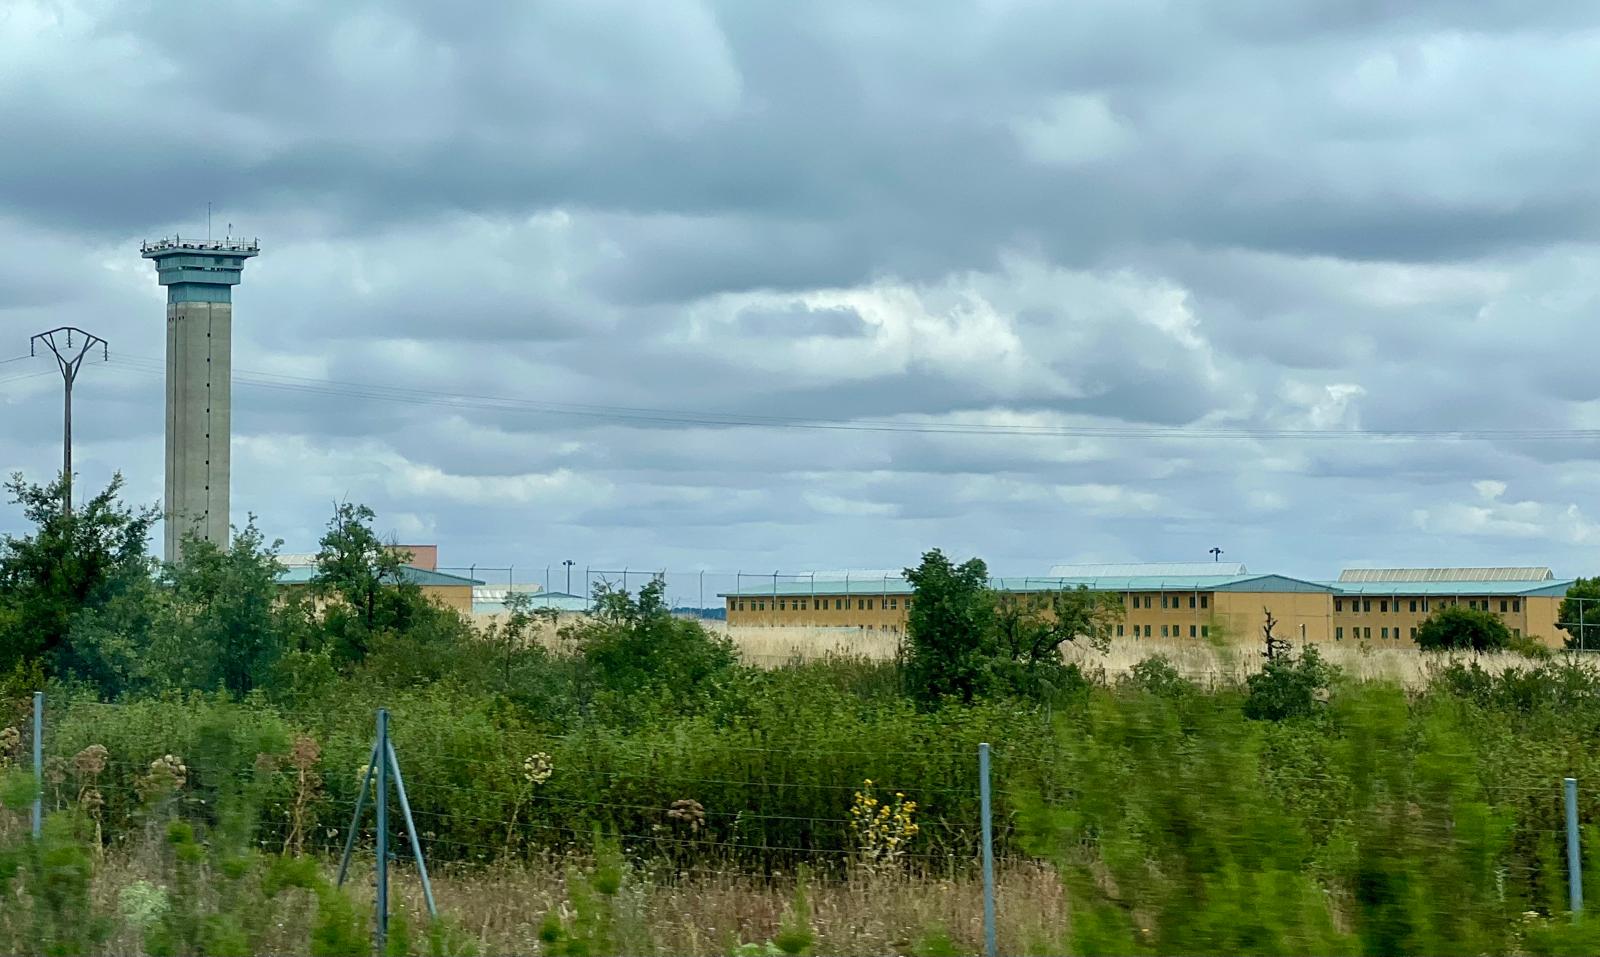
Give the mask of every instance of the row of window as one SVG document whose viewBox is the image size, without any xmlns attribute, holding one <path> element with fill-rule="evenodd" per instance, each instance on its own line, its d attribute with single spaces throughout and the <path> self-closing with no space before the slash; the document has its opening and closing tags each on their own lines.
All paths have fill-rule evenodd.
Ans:
<svg viewBox="0 0 1600 957">
<path fill-rule="evenodd" d="M 1374 630 L 1370 627 L 1350 627 L 1351 637 L 1355 639 L 1372 639 Z M 1402 629 L 1398 627 L 1380 627 L 1380 638 L 1384 641 L 1392 637 L 1397 640 L 1402 637 Z M 1335 627 L 1335 640 L 1343 640 L 1345 636 L 1345 627 Z M 1417 627 L 1410 627 L 1409 632 L 1409 638 L 1415 640 L 1417 633 Z M 1513 628 L 1512 633 L 1519 638 L 1521 634 L 1520 628 Z"/>
<path fill-rule="evenodd" d="M 1118 637 L 1130 636 L 1135 637 L 1153 637 L 1152 625 L 1146 624 L 1142 626 L 1137 624 L 1131 625 L 1117 624 L 1116 633 Z M 1182 630 L 1183 626 L 1162 624 L 1160 628 L 1160 637 L 1182 637 Z M 1209 625 L 1203 625 L 1197 626 L 1192 624 L 1188 626 L 1188 637 L 1209 638 Z M 1125 628 L 1132 630 L 1125 633 Z"/>
<path fill-rule="evenodd" d="M 1430 601 L 1426 598 L 1419 599 L 1413 598 L 1408 600 L 1396 599 L 1392 601 L 1394 613 L 1401 613 L 1402 605 L 1408 603 L 1410 613 L 1420 612 L 1425 614 L 1430 612 Z M 1521 613 L 1520 598 L 1498 600 L 1498 609 L 1500 613 Z M 1349 612 L 1372 612 L 1374 601 L 1370 599 L 1349 599 Z M 1467 605 L 1474 610 L 1491 611 L 1493 602 L 1489 599 L 1469 599 Z M 1391 600 L 1380 599 L 1377 601 L 1379 613 L 1386 613 L 1390 611 Z M 1344 612 L 1345 599 L 1335 598 L 1334 603 L 1334 612 Z M 1440 599 L 1436 603 L 1440 608 L 1449 607 L 1454 603 L 1449 599 Z"/>
<path fill-rule="evenodd" d="M 852 599 L 844 598 L 779 598 L 770 600 L 777 611 L 829 610 L 832 601 L 831 610 L 850 610 Z M 769 599 L 730 599 L 730 610 L 743 611 L 767 611 Z M 880 599 L 868 598 L 853 599 L 855 610 L 877 610 Z M 899 610 L 901 606 L 899 597 L 886 597 L 881 600 L 883 610 Z M 911 607 L 911 597 L 904 599 L 904 608 L 908 611 Z"/>
<path fill-rule="evenodd" d="M 1204 594 L 1174 595 L 1161 594 L 1160 599 L 1162 609 L 1181 609 L 1184 598 L 1187 597 L 1187 607 L 1192 609 L 1196 608 L 1205 609 L 1209 607 L 1209 595 Z M 1150 595 L 1138 595 L 1130 594 L 1125 597 L 1129 607 L 1136 609 L 1142 607 L 1148 609 L 1153 607 L 1152 602 L 1154 598 Z"/>
</svg>

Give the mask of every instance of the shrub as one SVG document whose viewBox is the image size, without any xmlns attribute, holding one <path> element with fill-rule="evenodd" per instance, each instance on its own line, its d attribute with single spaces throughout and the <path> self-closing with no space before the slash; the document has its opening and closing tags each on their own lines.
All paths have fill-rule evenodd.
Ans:
<svg viewBox="0 0 1600 957">
<path fill-rule="evenodd" d="M 1119 685 L 1134 688 L 1162 697 L 1177 698 L 1196 692 L 1198 687 L 1182 675 L 1165 655 L 1155 655 L 1140 661 L 1131 667 L 1128 675 L 1119 679 Z"/>
<path fill-rule="evenodd" d="M 607 693 L 609 704 L 626 705 L 625 699 L 649 693 L 675 702 L 706 690 L 709 683 L 729 677 L 738 667 L 737 654 L 729 638 L 709 632 L 699 622 L 674 617 L 665 598 L 665 583 L 658 578 L 642 587 L 635 598 L 625 591 L 602 585 L 595 590 L 595 613 L 591 618 L 563 629 L 560 636 L 571 644 L 583 667 L 583 676 L 592 691 Z"/>
<path fill-rule="evenodd" d="M 1286 653 L 1266 662 L 1261 671 L 1247 678 L 1247 696 L 1242 709 L 1247 718 L 1275 721 L 1308 717 L 1315 713 L 1320 702 L 1325 699 L 1332 683 L 1339 674 L 1339 668 L 1323 661 L 1315 647 L 1308 646 L 1295 658 Z"/>
<path fill-rule="evenodd" d="M 1491 612 L 1474 609 L 1455 604 L 1440 609 L 1432 614 L 1418 626 L 1415 642 L 1423 651 L 1466 650 L 1477 652 L 1502 650 L 1510 644 L 1512 637 L 1510 630 L 1498 616 Z"/>
</svg>

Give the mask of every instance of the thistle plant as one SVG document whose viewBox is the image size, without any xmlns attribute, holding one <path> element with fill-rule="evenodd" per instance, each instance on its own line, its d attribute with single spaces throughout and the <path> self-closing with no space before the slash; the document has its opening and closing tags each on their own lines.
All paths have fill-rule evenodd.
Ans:
<svg viewBox="0 0 1600 957">
<path fill-rule="evenodd" d="M 522 808 L 531 798 L 534 791 L 546 783 L 552 776 L 555 770 L 551 756 L 544 752 L 536 752 L 525 757 L 521 763 L 520 776 L 515 788 L 514 802 L 507 822 L 506 833 L 506 848 L 510 848 L 515 844 L 517 835 L 516 829 L 517 819 Z"/>
<path fill-rule="evenodd" d="M 673 802 L 666 815 L 668 819 L 675 824 L 687 827 L 692 835 L 697 834 L 704 827 L 706 816 L 705 808 L 698 801 L 691 799 L 681 799 Z"/>
<path fill-rule="evenodd" d="M 14 726 L 8 726 L 0 730 L 0 769 L 10 768 L 20 758 L 22 751 L 22 738 L 18 729 Z"/>
<path fill-rule="evenodd" d="M 175 795 L 183 789 L 188 779 L 188 770 L 182 759 L 171 754 L 166 754 L 151 762 L 150 769 L 136 780 L 135 786 L 142 799 L 148 804 L 156 804 Z"/>
<path fill-rule="evenodd" d="M 907 800 L 903 792 L 895 792 L 893 800 L 883 800 L 877 797 L 872 779 L 865 779 L 862 790 L 855 792 L 850 813 L 850 828 L 856 840 L 858 859 L 869 870 L 886 869 L 896 865 L 904 857 L 908 845 L 920 830 L 915 822 L 916 802 Z"/>
<path fill-rule="evenodd" d="M 309 811 L 321 788 L 322 778 L 316 767 L 320 759 L 320 748 L 314 738 L 307 735 L 297 735 L 288 757 L 288 763 L 295 771 L 295 794 L 290 809 L 290 829 L 285 841 L 285 852 L 297 856 L 302 853 L 308 826 Z"/>
<path fill-rule="evenodd" d="M 94 824 L 97 849 L 101 845 L 103 834 L 102 818 L 104 807 L 104 798 L 98 786 L 99 775 L 105 771 L 109 757 L 109 751 L 104 745 L 92 744 L 79 751 L 72 759 L 72 765 L 78 787 L 75 801 L 87 814 Z"/>
</svg>

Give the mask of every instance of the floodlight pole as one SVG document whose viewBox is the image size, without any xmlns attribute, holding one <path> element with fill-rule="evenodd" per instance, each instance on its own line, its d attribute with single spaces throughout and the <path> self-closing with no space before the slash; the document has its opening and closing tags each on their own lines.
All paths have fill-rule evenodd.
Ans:
<svg viewBox="0 0 1600 957">
<path fill-rule="evenodd" d="M 30 337 L 30 354 L 36 355 L 37 346 L 42 343 L 56 359 L 64 381 L 63 470 L 63 515 L 70 517 L 72 508 L 72 396 L 74 382 L 86 354 L 98 345 L 102 350 L 103 361 L 108 360 L 108 346 L 105 340 L 75 327 L 68 326 L 55 329 Z M 74 345 L 73 336 L 79 336 L 80 344 Z M 63 334 L 64 342 L 58 343 L 56 337 Z"/>
</svg>

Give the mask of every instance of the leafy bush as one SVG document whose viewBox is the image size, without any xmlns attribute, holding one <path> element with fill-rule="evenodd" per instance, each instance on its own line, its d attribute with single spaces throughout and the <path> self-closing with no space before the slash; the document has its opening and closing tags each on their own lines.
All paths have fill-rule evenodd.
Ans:
<svg viewBox="0 0 1600 957">
<path fill-rule="evenodd" d="M 642 587 L 636 596 L 601 584 L 595 591 L 595 611 L 592 617 L 563 629 L 561 635 L 572 647 L 582 667 L 581 674 L 586 683 L 612 707 L 625 708 L 631 699 L 647 694 L 662 701 L 678 701 L 707 692 L 716 681 L 729 679 L 740 665 L 730 638 L 707 631 L 699 622 L 675 617 L 665 599 L 665 584 L 659 577 Z"/>
<path fill-rule="evenodd" d="M 1488 611 L 1483 611 L 1455 604 L 1441 608 L 1433 613 L 1418 626 L 1415 641 L 1418 647 L 1425 651 L 1466 650 L 1477 652 L 1505 650 L 1512 638 L 1510 630 L 1498 616 Z"/>
<path fill-rule="evenodd" d="M 1339 673 L 1339 668 L 1323 661 L 1315 646 L 1306 646 L 1297 657 L 1284 654 L 1266 662 L 1260 672 L 1251 675 L 1246 679 L 1248 692 L 1242 712 L 1249 718 L 1274 721 L 1309 717 L 1315 713 Z"/>
<path fill-rule="evenodd" d="M 1161 697 L 1178 698 L 1195 692 L 1199 689 L 1194 683 L 1183 677 L 1167 656 L 1155 655 L 1138 662 L 1130 668 L 1129 674 L 1118 681 L 1124 687 L 1138 689 Z"/>
</svg>

